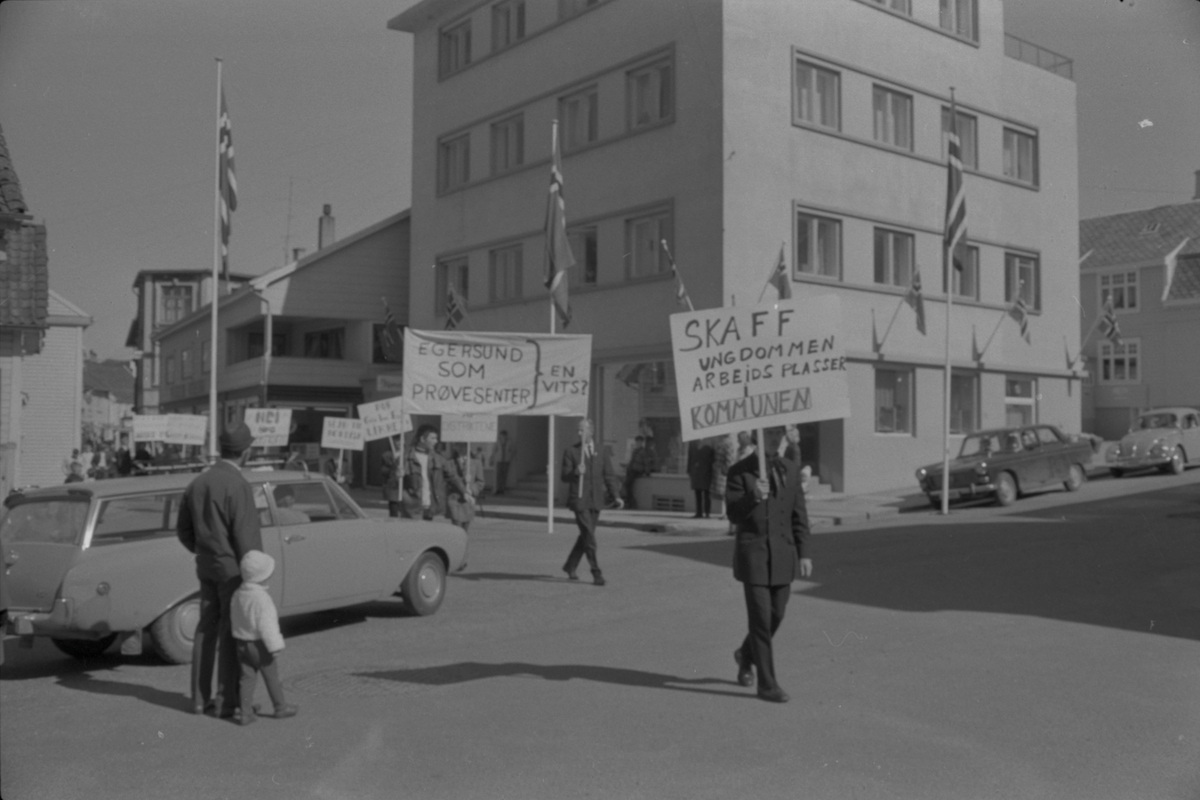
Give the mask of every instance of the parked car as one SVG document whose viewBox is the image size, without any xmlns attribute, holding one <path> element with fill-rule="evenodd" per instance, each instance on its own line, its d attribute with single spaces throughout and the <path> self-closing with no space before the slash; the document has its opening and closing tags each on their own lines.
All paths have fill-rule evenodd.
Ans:
<svg viewBox="0 0 1200 800">
<path fill-rule="evenodd" d="M 1090 441 L 1069 437 L 1051 425 L 1035 425 L 982 431 L 964 437 L 958 456 L 950 462 L 949 499 L 993 497 L 1002 506 L 1011 505 L 1022 493 L 1062 483 L 1068 491 L 1076 491 L 1086 480 L 1086 466 L 1093 455 Z M 939 462 L 916 470 L 917 481 L 934 506 L 941 506 L 942 466 Z"/>
<path fill-rule="evenodd" d="M 1166 473 L 1180 474 L 1188 465 L 1200 463 L 1200 409 L 1185 407 L 1170 407 L 1151 410 L 1141 414 L 1131 429 L 1115 447 L 1110 448 L 1106 456 L 1113 477 L 1120 477 L 1127 471 L 1155 467 Z"/>
<path fill-rule="evenodd" d="M 140 654 L 144 632 L 153 650 L 167 662 L 189 663 L 199 607 L 194 557 L 176 538 L 176 522 L 183 491 L 195 475 L 176 474 L 82 482 L 13 494 L 5 500 L 0 535 L 6 570 L 5 588 L 10 602 L 6 632 L 13 635 L 50 637 L 59 649 L 77 658 L 98 655 L 120 638 L 123 653 Z M 267 586 L 282 616 L 351 605 L 400 594 L 411 611 L 419 616 L 435 613 L 444 599 L 447 573 L 463 565 L 467 545 L 464 531 L 448 523 L 369 518 L 344 490 L 325 476 L 288 471 L 244 471 L 259 509 L 264 549 L 278 564 Z"/>
</svg>

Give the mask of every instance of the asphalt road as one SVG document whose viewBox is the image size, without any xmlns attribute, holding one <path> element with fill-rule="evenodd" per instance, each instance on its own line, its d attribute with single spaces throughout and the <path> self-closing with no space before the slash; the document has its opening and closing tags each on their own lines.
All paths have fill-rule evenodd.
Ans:
<svg viewBox="0 0 1200 800">
<path fill-rule="evenodd" d="M 100 798 L 875 798 L 891 800 L 1200 798 L 1200 470 L 1183 475 L 1095 481 L 1075 495 L 1057 491 L 1025 499 L 1008 509 L 964 508 L 943 519 L 930 510 L 905 514 L 865 527 L 827 527 L 816 533 L 814 580 L 798 582 L 776 645 L 780 680 L 794 700 L 783 706 L 766 704 L 735 684 L 732 651 L 745 630 L 740 588 L 731 578 L 729 538 L 601 530 L 601 556 L 609 586 L 566 582 L 559 571 L 574 534 L 560 528 L 552 537 L 532 522 L 482 519 L 473 527 L 469 570 L 451 579 L 446 603 L 433 618 L 406 618 L 395 601 L 288 619 L 282 669 L 290 700 L 302 706 L 298 718 L 239 726 L 186 713 L 188 669 L 145 658 L 74 662 L 44 642 L 27 651 L 8 641 L 0 678 L 0 792 L 6 800 Z"/>
</svg>

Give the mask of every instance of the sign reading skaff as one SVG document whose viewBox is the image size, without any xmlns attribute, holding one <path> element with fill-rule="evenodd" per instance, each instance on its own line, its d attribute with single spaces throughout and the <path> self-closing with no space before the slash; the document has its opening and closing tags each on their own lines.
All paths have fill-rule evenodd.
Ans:
<svg viewBox="0 0 1200 800">
<path fill-rule="evenodd" d="M 591 336 L 520 333 L 493 333 L 422 331 L 409 328 L 405 336 L 404 378 L 406 407 L 410 414 L 481 414 L 586 416 L 591 364 Z"/>
<path fill-rule="evenodd" d="M 413 430 L 411 418 L 406 412 L 403 397 L 394 397 L 373 402 L 357 405 L 358 413 L 364 428 L 364 441 L 372 441 L 404 433 Z"/>
<path fill-rule="evenodd" d="M 494 415 L 442 415 L 440 440 L 448 442 L 487 443 L 496 442 L 498 433 L 498 417 Z"/>
<path fill-rule="evenodd" d="M 252 445 L 258 447 L 287 446 L 291 427 L 292 409 L 270 408 L 250 408 L 245 410 L 244 419 L 254 438 Z"/>
<path fill-rule="evenodd" d="M 358 419 L 334 417 L 324 417 L 321 444 L 321 448 L 336 449 L 364 450 L 364 439 L 363 422 Z"/>
<path fill-rule="evenodd" d="M 833 295 L 801 300 L 796 299 L 744 308 L 731 307 L 675 314 L 670 317 L 672 341 L 683 441 L 764 427 L 848 417 L 850 413 L 839 297 Z"/>
</svg>

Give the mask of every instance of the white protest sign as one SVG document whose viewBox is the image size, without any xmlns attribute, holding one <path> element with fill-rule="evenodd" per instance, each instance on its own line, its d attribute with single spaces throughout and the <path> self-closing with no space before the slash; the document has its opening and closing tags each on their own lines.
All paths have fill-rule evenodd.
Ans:
<svg viewBox="0 0 1200 800">
<path fill-rule="evenodd" d="M 252 445 L 256 447 L 287 446 L 290 432 L 292 409 L 270 408 L 247 408 L 244 413 L 244 420 L 254 437 Z"/>
<path fill-rule="evenodd" d="M 206 444 L 208 418 L 204 416 L 183 414 L 168 414 L 166 432 L 163 441 L 174 444 L 197 445 Z"/>
<path fill-rule="evenodd" d="M 132 424 L 134 442 L 164 441 L 167 434 L 167 415 L 134 415 Z"/>
<path fill-rule="evenodd" d="M 404 379 L 407 412 L 418 414 L 484 414 L 586 416 L 591 364 L 591 335 L 419 331 L 409 328 L 405 336 Z"/>
<path fill-rule="evenodd" d="M 388 392 L 395 393 L 403 393 L 403 372 L 399 373 L 381 373 L 376 376 L 376 391 L 382 393 Z"/>
<path fill-rule="evenodd" d="M 831 295 L 808 299 L 796 299 L 750 307 L 734 307 L 673 314 L 670 320 L 683 441 L 759 428 L 848 417 L 850 413 L 839 297 Z"/>
<path fill-rule="evenodd" d="M 358 419 L 333 417 L 324 417 L 321 445 L 322 448 L 337 449 L 364 450 L 363 422 Z"/>
<path fill-rule="evenodd" d="M 442 415 L 440 439 L 446 442 L 488 443 L 497 441 L 498 427 L 498 415 Z"/>
<path fill-rule="evenodd" d="M 372 441 L 404 433 L 413 430 L 411 418 L 405 411 L 404 401 L 402 397 L 395 397 L 358 405 L 358 414 L 364 429 L 363 441 Z"/>
</svg>

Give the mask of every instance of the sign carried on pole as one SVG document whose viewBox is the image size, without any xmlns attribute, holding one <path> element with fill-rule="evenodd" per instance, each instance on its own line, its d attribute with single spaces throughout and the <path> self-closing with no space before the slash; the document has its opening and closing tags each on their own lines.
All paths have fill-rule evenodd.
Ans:
<svg viewBox="0 0 1200 800">
<path fill-rule="evenodd" d="M 364 428 L 362 420 L 349 418 L 331 417 L 324 417 L 321 444 L 322 448 L 335 449 L 364 450 Z"/>
<path fill-rule="evenodd" d="M 378 401 L 357 405 L 359 417 L 363 424 L 363 441 L 372 441 L 405 433 L 413 429 L 411 418 L 405 411 L 404 399 L 399 396 Z"/>
<path fill-rule="evenodd" d="M 167 433 L 167 415 L 134 415 L 132 422 L 133 442 L 142 442 L 165 441 Z"/>
<path fill-rule="evenodd" d="M 280 408 L 247 408 L 244 413 L 244 420 L 254 437 L 252 445 L 256 447 L 287 446 L 291 427 L 292 409 Z"/>
<path fill-rule="evenodd" d="M 487 443 L 495 442 L 498 437 L 498 415 L 441 415 L 441 425 L 440 440 L 448 442 Z"/>
<path fill-rule="evenodd" d="M 206 416 L 183 414 L 167 414 L 167 421 L 166 434 L 163 440 L 167 443 L 189 445 L 205 445 L 207 437 L 208 421 Z"/>
<path fill-rule="evenodd" d="M 675 314 L 670 317 L 672 341 L 683 441 L 766 427 L 848 417 L 850 412 L 839 297 L 824 296 L 816 298 L 788 300 L 745 308 L 731 307 Z"/>
<path fill-rule="evenodd" d="M 404 382 L 406 387 L 406 408 L 410 414 L 458 414 L 586 416 L 591 364 L 591 336 L 520 333 L 442 332 L 408 329 L 405 336 Z"/>
</svg>

